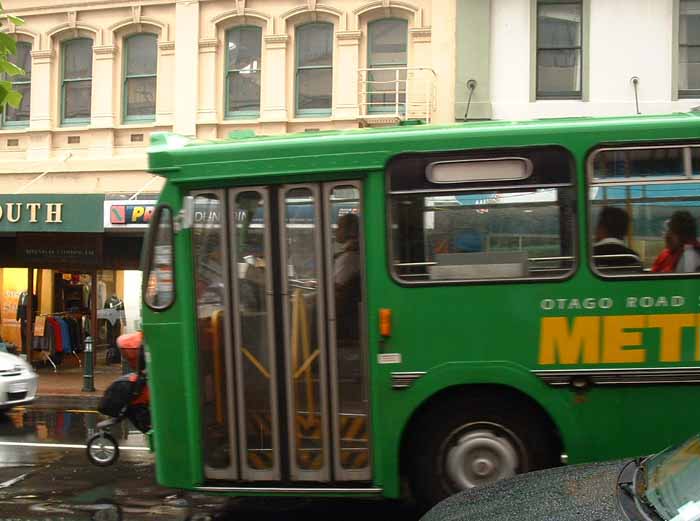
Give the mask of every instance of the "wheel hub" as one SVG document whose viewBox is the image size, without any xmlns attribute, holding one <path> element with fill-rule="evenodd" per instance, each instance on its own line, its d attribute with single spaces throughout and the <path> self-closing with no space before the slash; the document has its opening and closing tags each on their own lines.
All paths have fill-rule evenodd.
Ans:
<svg viewBox="0 0 700 521">
<path fill-rule="evenodd" d="M 456 434 L 448 443 L 445 461 L 445 469 L 448 477 L 458 489 L 467 489 L 486 484 L 515 475 L 519 465 L 519 458 L 515 443 L 509 438 L 507 434 L 499 429 L 480 428 Z"/>
<path fill-rule="evenodd" d="M 91 453 L 96 460 L 100 462 L 107 462 L 114 458 L 115 451 L 116 447 L 108 438 L 101 436 L 91 445 L 90 449 Z"/>
</svg>

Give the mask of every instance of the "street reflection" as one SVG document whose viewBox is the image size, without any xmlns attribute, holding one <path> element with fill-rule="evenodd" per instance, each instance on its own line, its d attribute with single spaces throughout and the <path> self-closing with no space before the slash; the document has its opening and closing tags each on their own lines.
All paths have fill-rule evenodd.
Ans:
<svg viewBox="0 0 700 521">
<path fill-rule="evenodd" d="M 106 468 L 89 465 L 82 447 L 102 416 L 93 411 L 67 410 L 44 410 L 27 407 L 0 414 L 0 510 L 2 519 L 23 520 L 157 521 L 161 520 L 204 521 L 224 520 L 247 521 L 285 520 L 326 521 L 331 514 L 335 521 L 382 518 L 415 521 L 420 516 L 410 505 L 378 500 L 319 500 L 280 498 L 230 498 L 161 487 L 156 483 L 153 455 L 143 451 L 124 451 L 115 465 Z M 144 436 L 125 420 L 113 432 L 121 446 L 142 447 L 146 445 Z"/>
<path fill-rule="evenodd" d="M 17 408 L 5 413 L 0 413 L 0 437 L 6 441 L 13 441 L 80 444 L 84 444 L 86 439 L 95 432 L 97 423 L 106 417 L 94 411 L 66 410 L 39 410 L 31 408 Z M 120 446 L 134 446 L 142 447 L 147 446 L 146 437 L 133 426 L 128 420 L 124 421 L 110 428 L 110 432 L 119 442 Z M 2 457 L 2 447 L 0 447 L 0 463 L 6 460 Z"/>
</svg>

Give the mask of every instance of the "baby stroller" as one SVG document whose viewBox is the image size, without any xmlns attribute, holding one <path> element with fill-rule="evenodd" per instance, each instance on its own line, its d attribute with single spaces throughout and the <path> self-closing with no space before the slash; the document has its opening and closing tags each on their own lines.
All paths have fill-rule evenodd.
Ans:
<svg viewBox="0 0 700 521">
<path fill-rule="evenodd" d="M 117 339 L 117 344 L 133 372 L 116 380 L 107 388 L 98 406 L 98 412 L 111 417 L 97 424 L 97 432 L 90 437 L 87 442 L 87 456 L 90 462 L 98 466 L 108 466 L 116 462 L 119 456 L 119 449 L 117 441 L 108 431 L 110 427 L 119 423 L 126 418 L 141 432 L 146 433 L 151 429 L 151 424 L 149 406 L 149 390 L 147 385 L 142 332 L 122 335 Z"/>
</svg>

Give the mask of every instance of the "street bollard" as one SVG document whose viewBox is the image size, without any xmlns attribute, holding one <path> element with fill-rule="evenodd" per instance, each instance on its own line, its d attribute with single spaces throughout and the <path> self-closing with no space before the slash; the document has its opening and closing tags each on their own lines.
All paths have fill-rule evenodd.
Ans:
<svg viewBox="0 0 700 521">
<path fill-rule="evenodd" d="M 94 374 L 93 343 L 92 336 L 86 336 L 85 341 L 84 373 L 84 382 L 82 392 L 95 392 L 94 381 Z"/>
</svg>

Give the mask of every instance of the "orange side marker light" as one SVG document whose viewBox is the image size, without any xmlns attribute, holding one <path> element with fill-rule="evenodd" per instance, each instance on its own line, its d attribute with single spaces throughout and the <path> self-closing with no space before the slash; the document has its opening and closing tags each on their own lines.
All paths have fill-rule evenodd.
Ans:
<svg viewBox="0 0 700 521">
<path fill-rule="evenodd" d="M 392 313 L 391 309 L 385 308 L 381 308 L 379 311 L 379 321 L 380 335 L 384 337 L 391 336 L 392 330 Z"/>
</svg>

